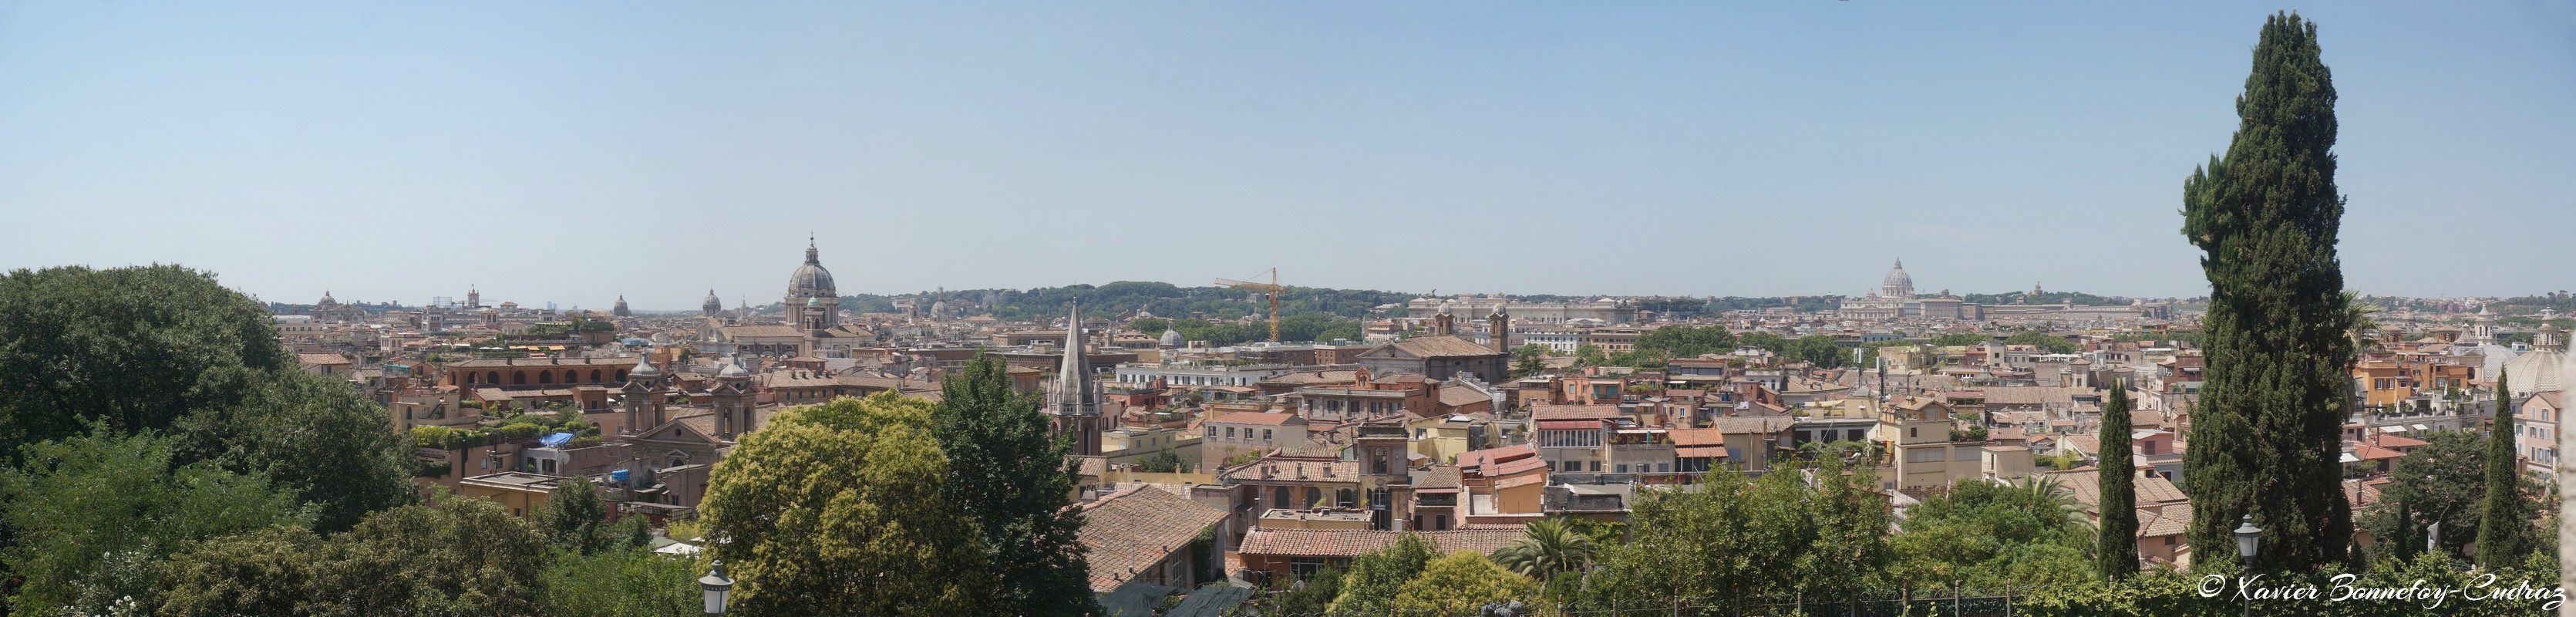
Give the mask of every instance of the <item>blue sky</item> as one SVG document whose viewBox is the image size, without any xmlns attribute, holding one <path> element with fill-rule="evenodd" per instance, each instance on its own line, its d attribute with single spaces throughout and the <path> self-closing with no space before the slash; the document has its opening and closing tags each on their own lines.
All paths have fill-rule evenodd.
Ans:
<svg viewBox="0 0 2576 617">
<path fill-rule="evenodd" d="M 2411 3 L 1905 3 L 1866 1 L 1773 3 L 1299 2 L 756 4 L 676 2 L 334 3 L 0 2 L 0 268 L 184 262 L 269 299 L 422 300 L 479 285 L 488 298 L 602 307 L 621 292 L 641 308 L 691 308 L 706 289 L 774 301 L 811 231 L 845 293 L 1244 277 L 1276 265 L 1288 284 L 1449 292 L 1736 295 L 1859 294 L 1900 256 L 1924 291 L 1991 292 L 2030 287 L 2155 296 L 2203 293 L 2195 252 L 2177 235 L 2180 179 L 2227 143 L 2258 25 L 2280 7 L 2316 19 L 2341 98 L 2340 184 L 2351 200 L 2341 245 L 2348 281 L 2363 292 L 2416 295 L 2516 294 L 2576 287 L 2566 250 L 2576 213 L 2576 2 Z"/>
</svg>

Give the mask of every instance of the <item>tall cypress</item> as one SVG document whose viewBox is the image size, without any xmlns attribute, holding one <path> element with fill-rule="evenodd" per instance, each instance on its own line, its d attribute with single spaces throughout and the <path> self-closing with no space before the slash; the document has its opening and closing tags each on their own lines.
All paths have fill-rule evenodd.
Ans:
<svg viewBox="0 0 2576 617">
<path fill-rule="evenodd" d="M 2340 426 L 2350 413 L 2348 370 L 2355 356 L 2336 245 L 2344 202 L 2334 183 L 2335 93 L 2318 45 L 2316 27 L 2292 13 L 2268 17 L 2253 53 L 2252 71 L 2236 104 L 2241 123 L 2224 155 L 2186 179 L 2183 235 L 2204 251 L 2201 263 L 2212 290 L 2204 324 L 2207 365 L 2204 389 L 2193 416 L 2184 468 L 2195 515 L 2188 537 L 2200 564 L 2231 564 L 2239 561 L 2232 531 L 2248 512 L 2263 532 L 2257 570 L 2302 570 L 2344 559 L 2351 531 L 2349 505 L 2340 491 Z"/>
<path fill-rule="evenodd" d="M 2476 538 L 2476 562 L 2489 568 L 2499 568 L 2520 563 L 2528 549 L 2526 545 L 2530 524 L 2519 489 L 2520 477 L 2515 447 L 2516 421 L 2506 374 L 2500 372 L 2495 384 L 2497 406 L 2489 437 L 2480 523 Z"/>
<path fill-rule="evenodd" d="M 2097 535 L 2099 568 L 2105 579 L 2117 580 L 2139 572 L 2136 538 L 2137 526 L 2133 483 L 2136 477 L 2131 446 L 2132 433 L 2131 404 L 2126 392 L 2126 385 L 2115 381 L 2104 407 L 2098 435 L 2099 460 L 2098 475 L 2100 522 Z"/>
<path fill-rule="evenodd" d="M 2132 483 L 2138 483 L 2138 467 L 2128 451 L 2128 385 L 2112 381 L 2109 400 L 2102 400 L 2102 429 L 2097 440 L 2102 448 L 2102 462 L 2098 485 L 2102 492 L 2097 501 L 2102 508 L 2102 527 L 2095 538 L 2100 550 L 2094 550 L 2102 561 L 2102 577 L 2118 581 L 2138 572 L 2138 494 Z"/>
</svg>

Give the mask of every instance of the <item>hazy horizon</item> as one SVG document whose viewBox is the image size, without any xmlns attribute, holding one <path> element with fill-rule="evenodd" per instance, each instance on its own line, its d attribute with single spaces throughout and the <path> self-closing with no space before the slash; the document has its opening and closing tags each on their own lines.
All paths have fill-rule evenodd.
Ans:
<svg viewBox="0 0 2576 617">
<path fill-rule="evenodd" d="M 488 300 L 605 309 L 622 293 L 637 310 L 687 310 L 713 286 L 727 303 L 778 298 L 812 233 L 843 294 L 1158 281 L 1193 287 L 1278 267 L 1287 285 L 1413 292 L 1747 297 L 1863 294 L 1901 257 L 1921 292 L 1999 293 L 2031 287 L 2153 298 L 2205 295 L 2195 250 L 2178 235 L 2181 179 L 2227 145 L 2258 26 L 2277 7 L 2316 20 L 2340 97 L 2339 186 L 2350 199 L 2341 248 L 2348 287 L 2367 293 L 2423 297 L 2516 296 L 2571 287 L 2564 250 L 2576 208 L 2576 1 L 2432 6 L 2393 2 L 2107 6 L 2019 2 L 1968 7 L 1857 2 L 1738 5 L 1175 3 L 942 5 L 597 3 L 396 5 L 116 3 L 0 3 L 0 209 L 0 269 L 180 262 L 266 299 L 424 302 L 479 286 Z"/>
</svg>

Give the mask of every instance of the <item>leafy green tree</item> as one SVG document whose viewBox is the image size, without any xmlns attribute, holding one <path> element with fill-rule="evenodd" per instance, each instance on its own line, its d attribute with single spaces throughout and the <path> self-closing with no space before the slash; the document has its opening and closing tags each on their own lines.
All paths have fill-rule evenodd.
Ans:
<svg viewBox="0 0 2576 617">
<path fill-rule="evenodd" d="M 2204 324 L 2208 367 L 2185 458 L 2195 516 L 2188 535 L 2198 565 L 2236 563 L 2231 531 L 2248 512 L 2266 532 L 2258 570 L 2304 570 L 2343 559 L 2353 524 L 2340 485 L 2339 434 L 2349 406 L 2349 368 L 2356 355 L 2336 245 L 2344 202 L 2335 185 L 2336 95 L 2318 46 L 2315 26 L 2293 14 L 2269 16 L 2253 53 L 2253 69 L 2236 104 L 2241 123 L 2228 150 L 2186 179 L 2183 235 L 2205 252 L 2202 264 L 2212 289 Z"/>
<path fill-rule="evenodd" d="M 1080 513 L 1071 507 L 1078 473 L 1067 444 L 1052 434 L 1038 398 L 1012 390 L 1005 363 L 997 356 L 978 356 L 958 375 L 943 382 L 942 398 L 930 427 L 950 469 L 945 498 L 978 521 L 985 562 L 991 566 L 999 612 L 1030 615 L 1096 613 L 1089 591 L 1088 568 L 1078 536 Z"/>
<path fill-rule="evenodd" d="M 214 460 L 237 472 L 259 472 L 297 491 L 300 497 L 316 506 L 315 529 L 328 534 L 346 530 L 368 513 L 413 502 L 416 487 L 410 478 L 416 466 L 400 437 L 394 433 L 387 410 L 346 381 L 294 371 L 268 372 L 248 390 L 241 403 L 187 414 L 177 424 L 179 460 Z"/>
<path fill-rule="evenodd" d="M 1936 336 L 1931 340 L 1931 344 L 1938 346 L 1970 346 L 1983 344 L 1992 339 L 1984 335 L 1971 333 L 1946 333 Z"/>
<path fill-rule="evenodd" d="M 444 614 L 449 615 L 537 614 L 546 580 L 542 573 L 549 552 L 533 524 L 490 500 L 448 497 L 427 505 L 404 506 L 371 514 L 348 532 L 331 537 L 312 558 L 317 564 L 308 598 L 314 615 Z"/>
<path fill-rule="evenodd" d="M 1839 367 L 1847 362 L 1849 351 L 1841 347 L 1833 336 L 1819 334 L 1803 337 L 1791 343 L 1788 355 L 1823 368 Z"/>
<path fill-rule="evenodd" d="M 1392 612 L 1399 615 L 1440 616 L 1477 614 L 1482 607 L 1492 603 L 1532 600 L 1537 592 L 1537 584 L 1530 579 L 1516 574 L 1474 552 L 1457 552 L 1428 561 L 1418 576 L 1403 584 L 1391 603 Z"/>
<path fill-rule="evenodd" d="M 1535 344 L 1528 344 L 1514 350 L 1515 359 L 1511 373 L 1512 378 L 1517 379 L 1542 373 L 1546 370 L 1545 359 L 1549 354 L 1548 348 Z"/>
<path fill-rule="evenodd" d="M 165 586 L 154 614 L 164 617 L 226 617 L 240 615 L 307 615 L 306 605 L 316 590 L 312 587 L 320 564 L 313 556 L 323 541 L 306 528 L 282 525 L 201 541 L 191 548 L 155 564 L 160 583 Z"/>
<path fill-rule="evenodd" d="M 675 559 L 634 547 L 621 547 L 586 555 L 558 552 L 545 566 L 546 587 L 541 614 L 556 617 L 697 617 L 703 614 L 702 592 L 695 580 L 710 568 L 703 559 Z"/>
<path fill-rule="evenodd" d="M 21 614 L 109 614 L 110 604 L 126 597 L 151 606 L 158 591 L 147 565 L 196 540 L 278 525 L 304 526 L 312 515 L 294 502 L 292 491 L 275 485 L 262 475 L 236 475 L 208 462 L 174 465 L 169 438 L 151 435 L 120 436 L 110 433 L 103 421 L 89 434 L 26 445 L 20 449 L 21 466 L 0 470 L 0 518 L 5 520 L 14 540 L 0 554 L 20 582 L 8 600 L 12 611 Z"/>
<path fill-rule="evenodd" d="M 13 271 L 0 279 L 0 451 L 15 457 L 23 444 L 84 434 L 90 421 L 102 421 L 114 432 L 166 429 L 189 412 L 240 403 L 266 371 L 295 371 L 293 357 L 278 343 L 270 314 L 258 303 L 217 283 L 211 274 L 172 265 L 95 270 L 77 266 Z"/>
<path fill-rule="evenodd" d="M 1742 334 L 1737 339 L 1738 346 L 1750 346 L 1766 350 L 1775 354 L 1788 355 L 1790 345 L 1790 341 L 1776 334 L 1765 332 L 1756 331 Z"/>
<path fill-rule="evenodd" d="M 2055 482 L 2036 476 L 2018 485 L 1979 481 L 1957 483 L 1949 494 L 1935 496 L 1910 510 L 1901 534 L 1892 540 L 1898 561 L 1892 573 L 1907 584 L 1965 584 L 1979 586 L 2080 580 L 2091 576 L 2083 547 L 2092 539 L 2082 534 L 2080 511 Z M 2059 563 L 2070 555 L 2072 563 Z"/>
<path fill-rule="evenodd" d="M 1372 615 L 1387 614 L 1406 584 L 1422 572 L 1429 562 L 1438 555 L 1427 538 L 1418 533 L 1403 533 L 1391 546 L 1360 555 L 1353 559 L 1350 571 L 1343 576 L 1341 592 L 1331 604 L 1331 613 Z"/>
<path fill-rule="evenodd" d="M 627 538 L 613 536 L 605 519 L 605 508 L 595 488 L 586 476 L 574 476 L 559 482 L 550 495 L 547 503 L 534 513 L 535 524 L 549 542 L 562 549 L 578 554 L 588 554 L 610 549 Z"/>
<path fill-rule="evenodd" d="M 1278 581 L 1281 588 L 1265 602 L 1270 610 L 1266 614 L 1283 615 L 1319 615 L 1328 612 L 1331 603 L 1341 592 L 1344 573 L 1337 569 L 1327 567 L 1317 571 L 1301 581 Z"/>
<path fill-rule="evenodd" d="M 1670 358 L 1691 358 L 1707 353 L 1720 353 L 1731 351 L 1737 342 L 1735 336 L 1722 326 L 1676 326 L 1654 329 L 1638 336 L 1633 348 L 1641 354 Z"/>
<path fill-rule="evenodd" d="M 1497 550 L 1493 556 L 1494 561 L 1508 570 L 1543 581 L 1550 580 L 1560 573 L 1582 569 L 1597 551 L 1593 540 L 1576 530 L 1569 520 L 1561 517 L 1550 517 L 1533 521 L 1525 527 L 1525 535 Z"/>
<path fill-rule="evenodd" d="M 2110 579 L 2123 578 L 2138 573 L 2134 482 L 2137 477 L 2131 447 L 2131 403 L 2126 393 L 2126 384 L 2115 381 L 2105 402 L 2099 430 L 2098 497 L 2100 520 L 2096 553 L 2101 574 Z"/>
<path fill-rule="evenodd" d="M 2382 488 L 2380 501 L 2356 519 L 2359 528 L 2378 538 L 2393 538 L 2405 533 L 2416 533 L 2417 547 L 2421 547 L 2421 528 L 2439 522 L 2442 548 L 2459 555 L 2480 530 L 2480 505 L 2484 492 L 2486 441 L 2478 435 L 2457 431 L 2437 431 L 2420 436 L 2426 443 L 2393 462 L 2389 484 Z M 2413 524 L 2402 526 L 2393 513 L 2399 503 L 2410 507 Z"/>
<path fill-rule="evenodd" d="M 2478 564 L 2492 568 L 2500 568 L 2520 563 L 2528 554 L 2531 517 L 2527 505 L 2529 498 L 2522 490 L 2524 484 L 2514 442 L 2518 435 L 2515 428 L 2516 416 L 2507 382 L 2509 375 L 2500 372 L 2495 383 L 2497 408 L 2487 441 L 2480 520 L 2476 537 Z"/>
<path fill-rule="evenodd" d="M 1867 472 L 1844 475 L 1841 463 L 1829 459 L 1818 467 L 1813 488 L 1797 473 L 1771 473 L 1750 480 L 1726 468 L 1707 474 L 1693 490 L 1642 490 L 1630 522 L 1633 541 L 1605 550 L 1583 601 L 1606 605 L 1613 599 L 1627 602 L 1800 593 L 1819 596 L 1856 593 L 1870 586 L 1893 559 L 1886 535 L 1893 522 L 1885 500 L 1871 490 L 1875 479 Z"/>
<path fill-rule="evenodd" d="M 1606 352 L 1601 348 L 1594 345 L 1586 344 L 1578 347 L 1575 353 L 1576 359 L 1575 366 L 1602 366 L 1607 364 L 1608 360 Z"/>
<path fill-rule="evenodd" d="M 714 471 L 700 510 L 705 532 L 715 539 L 713 556 L 726 562 L 736 581 L 734 608 L 747 614 L 831 614 L 986 613 L 995 586 L 977 523 L 950 494 L 950 462 L 932 435 L 930 403 L 882 392 L 866 399 L 846 399 L 784 411 L 759 431 L 748 433 Z"/>
<path fill-rule="evenodd" d="M 1143 317 L 1132 320 L 1128 323 L 1128 328 L 1142 333 L 1148 336 L 1158 336 L 1171 325 L 1171 320 L 1157 317 Z"/>
<path fill-rule="evenodd" d="M 1141 470 L 1148 473 L 1164 473 L 1185 472 L 1189 471 L 1189 464 L 1171 449 L 1167 448 L 1153 455 L 1146 457 L 1138 463 Z"/>
</svg>

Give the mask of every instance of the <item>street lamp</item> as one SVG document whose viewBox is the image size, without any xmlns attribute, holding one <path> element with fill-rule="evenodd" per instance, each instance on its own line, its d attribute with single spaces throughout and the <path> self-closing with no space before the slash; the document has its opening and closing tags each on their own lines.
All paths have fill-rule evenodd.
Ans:
<svg viewBox="0 0 2576 617">
<path fill-rule="evenodd" d="M 2258 553 L 2262 530 L 2251 522 L 2251 514 L 2247 513 L 2241 516 L 2239 527 L 2234 530 L 2241 558 L 2248 574 L 2252 573 L 2255 558 Z M 2251 595 L 2248 593 L 2243 614 L 2251 616 Z"/>
<path fill-rule="evenodd" d="M 726 609 L 728 592 L 734 581 L 724 575 L 722 560 L 713 561 L 711 574 L 698 579 L 704 592 L 704 606 L 706 615 L 723 615 Z"/>
</svg>

